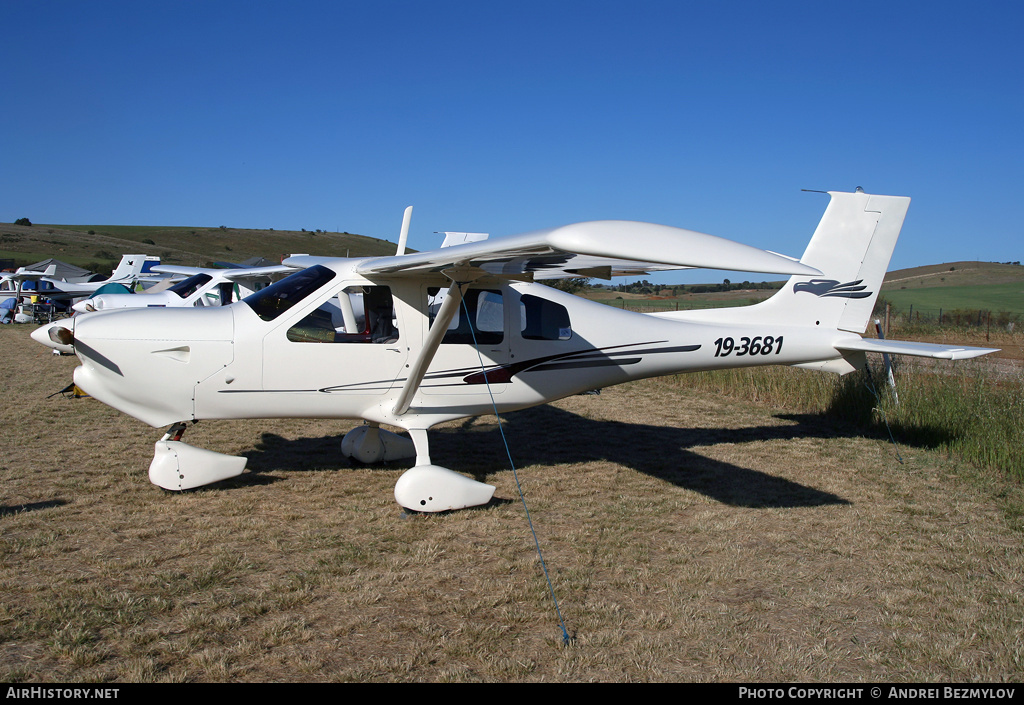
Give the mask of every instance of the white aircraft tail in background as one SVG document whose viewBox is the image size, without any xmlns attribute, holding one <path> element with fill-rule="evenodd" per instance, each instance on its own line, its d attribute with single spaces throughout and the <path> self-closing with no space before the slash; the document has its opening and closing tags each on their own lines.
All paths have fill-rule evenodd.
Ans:
<svg viewBox="0 0 1024 705">
<path fill-rule="evenodd" d="M 146 276 L 152 276 L 152 268 L 160 265 L 160 258 L 156 256 L 151 256 L 139 254 L 123 255 L 120 261 L 108 279 L 104 283 L 122 283 L 126 280 L 131 280 Z"/>
</svg>

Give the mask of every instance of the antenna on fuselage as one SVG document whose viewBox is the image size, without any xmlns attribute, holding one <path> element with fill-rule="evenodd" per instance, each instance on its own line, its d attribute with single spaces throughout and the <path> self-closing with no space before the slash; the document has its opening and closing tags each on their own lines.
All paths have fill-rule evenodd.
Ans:
<svg viewBox="0 0 1024 705">
<path fill-rule="evenodd" d="M 405 255 L 406 245 L 411 220 L 411 216 L 413 208 L 412 206 L 408 206 L 405 210 L 401 229 L 398 244 L 396 255 Z"/>
</svg>

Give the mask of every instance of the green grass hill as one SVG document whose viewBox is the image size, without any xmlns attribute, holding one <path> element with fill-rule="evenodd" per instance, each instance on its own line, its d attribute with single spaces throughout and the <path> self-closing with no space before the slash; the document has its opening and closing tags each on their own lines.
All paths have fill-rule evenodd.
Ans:
<svg viewBox="0 0 1024 705">
<path fill-rule="evenodd" d="M 887 274 L 881 295 L 900 311 L 908 312 L 912 306 L 915 311 L 937 315 L 940 310 L 946 313 L 953 311 L 988 311 L 1024 315 L 1024 267 L 1019 264 L 1006 264 L 968 261 L 925 266 L 894 271 Z"/>
<path fill-rule="evenodd" d="M 27 265 L 50 257 L 106 274 L 119 261 L 122 254 L 160 255 L 163 263 L 190 266 L 208 266 L 217 261 L 241 262 L 252 257 L 262 257 L 277 263 L 286 255 L 304 253 L 325 256 L 366 256 L 395 254 L 396 244 L 385 240 L 347 233 L 240 229 L 225 227 L 185 227 L 34 224 L 30 226 L 0 223 L 0 259 L 13 260 L 16 266 Z"/>
</svg>

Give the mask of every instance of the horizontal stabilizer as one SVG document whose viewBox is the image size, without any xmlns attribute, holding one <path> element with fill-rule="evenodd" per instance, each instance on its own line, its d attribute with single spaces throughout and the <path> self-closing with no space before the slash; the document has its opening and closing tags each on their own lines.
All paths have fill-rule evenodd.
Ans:
<svg viewBox="0 0 1024 705">
<path fill-rule="evenodd" d="M 834 346 L 837 350 L 895 354 L 900 354 L 941 359 L 955 360 L 972 358 L 996 352 L 1000 349 L 995 349 L 965 346 L 957 346 L 893 340 L 863 339 L 858 337 L 845 339 Z"/>
<path fill-rule="evenodd" d="M 38 280 L 44 278 L 53 278 L 56 274 L 56 264 L 51 264 L 43 271 L 30 270 L 25 267 L 21 267 L 14 274 L 4 274 L 4 278 L 19 281 Z"/>
</svg>

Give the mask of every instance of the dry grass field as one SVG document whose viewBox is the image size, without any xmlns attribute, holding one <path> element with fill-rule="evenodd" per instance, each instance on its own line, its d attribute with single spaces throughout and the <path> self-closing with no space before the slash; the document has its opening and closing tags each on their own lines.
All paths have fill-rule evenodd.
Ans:
<svg viewBox="0 0 1024 705">
<path fill-rule="evenodd" d="M 509 415 L 505 429 L 568 633 L 566 645 L 493 417 L 452 424 L 433 433 L 432 459 L 497 485 L 496 501 L 483 508 L 439 515 L 406 514 L 393 502 L 393 486 L 404 467 L 352 467 L 337 450 L 349 422 L 295 421 L 202 422 L 185 437 L 193 445 L 249 457 L 249 470 L 236 481 L 176 495 L 151 485 L 145 474 L 160 432 L 90 399 L 46 398 L 69 383 L 76 358 L 56 358 L 28 339 L 30 325 L 0 328 L 5 401 L 0 429 L 0 681 L 16 681 L 1019 681 L 1024 673 L 1024 557 L 1021 528 L 1007 506 L 1021 506 L 1020 483 L 978 473 L 929 449 L 900 446 L 901 464 L 887 438 L 865 437 L 820 415 L 789 413 L 655 381 L 636 383 Z"/>
</svg>

